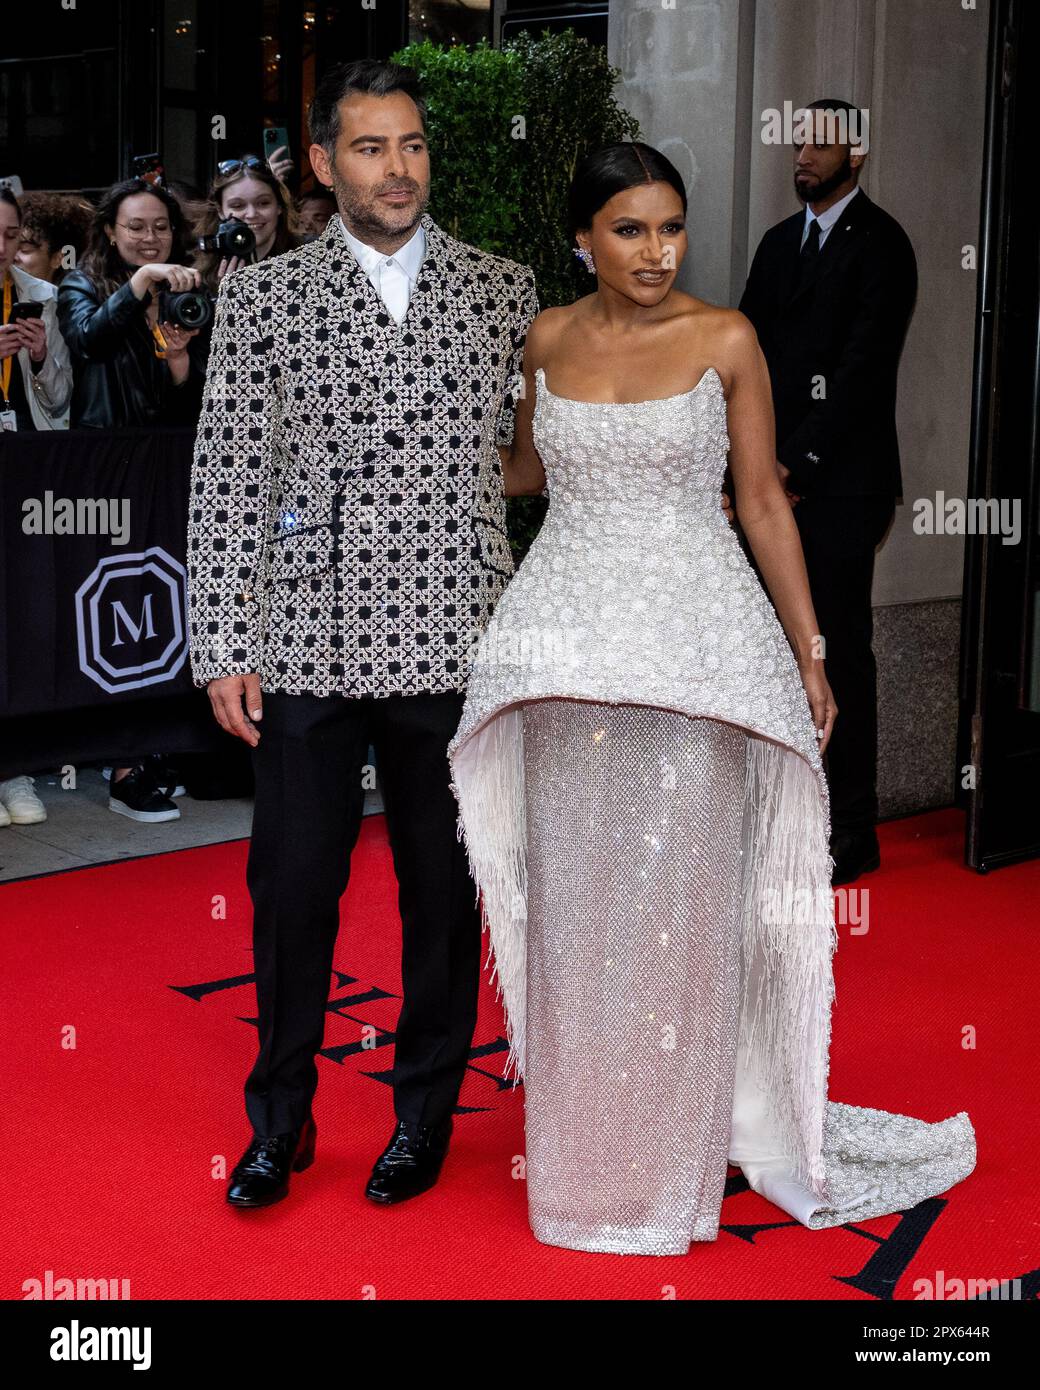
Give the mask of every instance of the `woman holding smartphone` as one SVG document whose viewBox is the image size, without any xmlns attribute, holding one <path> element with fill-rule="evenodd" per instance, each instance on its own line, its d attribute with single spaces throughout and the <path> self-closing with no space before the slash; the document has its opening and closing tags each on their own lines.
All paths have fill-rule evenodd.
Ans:
<svg viewBox="0 0 1040 1390">
<path fill-rule="evenodd" d="M 73 381 L 69 355 L 58 326 L 55 286 L 24 271 L 15 261 L 21 243 L 22 215 L 18 200 L 8 188 L 0 189 L 0 279 L 2 283 L 2 324 L 0 328 L 0 419 L 4 430 L 68 429 L 69 405 Z"/>
<path fill-rule="evenodd" d="M 18 200 L 8 188 L 0 189 L 0 281 L 2 285 L 2 322 L 0 332 L 0 450 L 7 431 L 68 429 L 72 374 L 68 353 L 57 324 L 55 287 L 25 271 L 14 262 L 21 243 L 22 215 Z M 0 826 L 38 824 L 48 817 L 30 776 L 20 775 L 0 780 Z"/>
</svg>

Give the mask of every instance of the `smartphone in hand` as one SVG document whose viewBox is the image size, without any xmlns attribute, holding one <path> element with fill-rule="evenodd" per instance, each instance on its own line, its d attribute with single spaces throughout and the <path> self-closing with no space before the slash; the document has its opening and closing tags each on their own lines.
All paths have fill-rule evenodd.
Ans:
<svg viewBox="0 0 1040 1390">
<path fill-rule="evenodd" d="M 43 311 L 43 303 L 36 301 L 19 301 L 12 307 L 8 323 L 13 323 L 21 319 L 36 319 L 42 317 Z"/>
</svg>

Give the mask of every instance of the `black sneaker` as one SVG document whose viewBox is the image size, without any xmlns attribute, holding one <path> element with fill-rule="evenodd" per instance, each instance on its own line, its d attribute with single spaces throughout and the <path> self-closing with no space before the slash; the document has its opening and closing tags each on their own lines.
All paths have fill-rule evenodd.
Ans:
<svg viewBox="0 0 1040 1390">
<path fill-rule="evenodd" d="M 154 754 L 145 759 L 145 765 L 149 770 L 156 787 L 171 800 L 186 795 L 186 788 L 180 780 L 177 765 L 163 754 Z"/>
<path fill-rule="evenodd" d="M 181 813 L 175 803 L 157 787 L 153 775 L 144 765 L 138 764 L 123 779 L 110 781 L 109 809 L 139 822 L 161 822 L 179 818 Z"/>
</svg>

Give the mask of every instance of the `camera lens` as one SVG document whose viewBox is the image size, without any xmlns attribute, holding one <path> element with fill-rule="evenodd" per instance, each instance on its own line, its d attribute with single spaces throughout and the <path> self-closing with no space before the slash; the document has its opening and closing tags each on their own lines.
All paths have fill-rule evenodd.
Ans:
<svg viewBox="0 0 1040 1390">
<path fill-rule="evenodd" d="M 230 233 L 228 239 L 235 254 L 245 254 L 252 250 L 255 243 L 254 235 L 249 227 L 240 227 Z"/>
<path fill-rule="evenodd" d="M 186 292 L 181 296 L 177 309 L 178 315 L 181 325 L 187 328 L 203 327 L 209 318 L 209 306 L 206 296 L 201 293 Z"/>
<path fill-rule="evenodd" d="M 246 257 L 255 250 L 256 240 L 252 229 L 245 223 L 237 219 L 230 219 L 220 224 L 216 238 L 221 252 L 226 256 Z"/>
<path fill-rule="evenodd" d="M 205 327 L 213 317 L 212 297 L 203 291 L 188 291 L 176 293 L 165 291 L 160 296 L 159 312 L 161 320 L 189 330 Z"/>
</svg>

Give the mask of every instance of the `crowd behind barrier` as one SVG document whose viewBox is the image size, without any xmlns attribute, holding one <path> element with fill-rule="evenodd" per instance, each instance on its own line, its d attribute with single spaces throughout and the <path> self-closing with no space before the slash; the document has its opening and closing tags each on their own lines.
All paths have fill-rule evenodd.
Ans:
<svg viewBox="0 0 1040 1390">
<path fill-rule="evenodd" d="M 185 535 L 194 431 L 201 406 L 215 301 L 225 275 L 319 235 L 336 205 L 329 195 L 293 199 L 285 183 L 292 162 L 275 150 L 269 163 L 251 155 L 224 161 L 206 195 L 139 177 L 116 183 L 97 202 L 45 192 L 0 190 L 0 281 L 3 297 L 0 347 L 0 824 L 43 820 L 46 813 L 33 787 L 33 773 L 107 763 L 111 810 L 145 823 L 178 818 L 174 792 L 188 769 L 200 795 L 241 792 L 249 783 L 248 762 L 214 723 L 207 698 L 191 683 L 186 624 Z"/>
<path fill-rule="evenodd" d="M 3 440 L 0 478 L 0 778 L 98 760 L 132 766 L 147 754 L 213 750 L 220 740 L 205 694 L 193 688 L 188 661 L 185 556 L 186 514 L 194 433 L 193 429 L 22 431 Z"/>
</svg>

